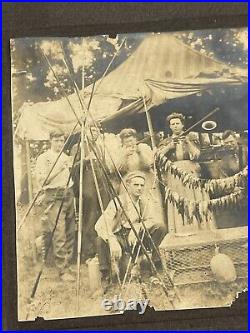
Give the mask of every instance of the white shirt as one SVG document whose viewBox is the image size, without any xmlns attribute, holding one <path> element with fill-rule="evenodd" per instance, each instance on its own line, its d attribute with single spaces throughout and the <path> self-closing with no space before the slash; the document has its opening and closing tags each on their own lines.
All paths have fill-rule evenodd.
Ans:
<svg viewBox="0 0 250 333">
<path fill-rule="evenodd" d="M 49 177 L 51 181 L 43 187 L 53 189 L 58 188 L 66 188 L 67 183 L 70 175 L 69 169 L 72 165 L 72 159 L 63 152 L 60 156 Z M 50 149 L 39 156 L 36 163 L 36 167 L 35 171 L 38 183 L 41 186 L 48 175 L 58 156 L 58 154 Z M 73 183 L 71 178 L 67 188 L 72 187 Z"/>
<path fill-rule="evenodd" d="M 117 199 L 115 199 L 116 203 L 115 206 L 114 200 L 110 201 L 105 211 L 98 220 L 95 226 L 95 229 L 99 237 L 106 241 L 107 240 L 120 230 L 122 226 L 126 228 L 131 229 L 130 225 L 123 213 L 122 218 L 115 226 L 116 221 L 114 220 L 117 213 L 116 205 L 120 209 L 120 205 Z M 153 218 L 149 213 L 151 212 L 151 208 L 146 203 L 147 207 L 145 207 L 145 212 L 140 212 L 140 208 L 139 199 L 133 204 L 130 197 L 127 194 L 119 196 L 122 203 L 124 209 L 128 217 L 134 226 L 140 222 L 138 211 L 142 217 L 147 228 L 151 227 L 153 224 Z"/>
</svg>

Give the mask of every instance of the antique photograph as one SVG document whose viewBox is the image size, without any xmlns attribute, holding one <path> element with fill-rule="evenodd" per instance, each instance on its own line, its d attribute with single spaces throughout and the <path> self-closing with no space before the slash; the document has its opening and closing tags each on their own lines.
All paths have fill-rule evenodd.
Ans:
<svg viewBox="0 0 250 333">
<path fill-rule="evenodd" d="M 163 311 L 206 308 L 230 307 L 248 288 L 248 126 L 248 28 L 217 29 L 142 33 L 81 37 L 32 37 L 11 39 L 11 87 L 13 138 L 13 165 L 15 181 L 18 321 L 32 321 L 39 317 L 51 319 L 121 315 L 126 311 L 136 311 L 142 316 L 148 308 Z"/>
</svg>

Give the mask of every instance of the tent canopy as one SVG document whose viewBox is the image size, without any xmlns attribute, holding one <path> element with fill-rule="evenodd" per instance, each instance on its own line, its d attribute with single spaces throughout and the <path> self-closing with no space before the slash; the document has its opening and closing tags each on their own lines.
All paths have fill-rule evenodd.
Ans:
<svg viewBox="0 0 250 333">
<path fill-rule="evenodd" d="M 143 111 L 143 95 L 149 109 L 169 101 L 182 98 L 186 96 L 195 95 L 208 90 L 216 90 L 220 87 L 235 87 L 247 82 L 247 72 L 242 69 L 230 67 L 194 50 L 179 40 L 170 33 L 161 33 L 146 37 L 132 55 L 102 80 L 97 81 L 95 94 L 91 106 L 91 112 L 95 118 L 107 124 L 117 119 Z M 19 137 L 31 140 L 48 140 L 49 131 L 58 126 L 67 133 L 74 127 L 76 120 L 65 98 L 57 101 L 37 103 L 33 105 L 23 105 L 19 122 L 16 133 Z M 76 112 L 80 116 L 82 111 L 76 94 L 71 94 L 69 98 Z M 88 86 L 84 93 L 84 99 L 87 105 L 92 87 Z"/>
</svg>

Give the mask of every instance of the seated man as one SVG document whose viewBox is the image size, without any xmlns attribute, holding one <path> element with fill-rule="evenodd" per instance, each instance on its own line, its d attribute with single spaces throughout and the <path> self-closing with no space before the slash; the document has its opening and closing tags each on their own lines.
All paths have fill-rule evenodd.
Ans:
<svg viewBox="0 0 250 333">
<path fill-rule="evenodd" d="M 97 251 L 99 259 L 99 263 L 103 281 L 107 280 L 110 276 L 111 258 L 120 260 L 123 255 L 131 253 L 130 248 L 131 250 L 137 241 L 137 239 L 125 215 L 117 198 L 114 198 L 108 205 L 103 215 L 100 217 L 95 226 L 98 235 L 97 242 Z M 152 238 L 157 248 L 158 247 L 166 234 L 166 230 L 165 226 L 154 221 L 153 216 L 154 212 L 150 209 L 149 200 L 147 203 L 143 197 L 145 181 L 145 174 L 139 171 L 135 171 L 129 173 L 126 177 L 126 184 L 128 192 L 119 196 L 120 201 L 124 210 L 137 232 L 141 234 L 140 230 L 143 230 L 143 226 L 141 222 L 141 218 L 143 219 L 144 223 Z M 153 252 L 153 259 L 155 262 L 160 260 L 156 253 Z M 151 250 L 153 249 L 146 236 L 145 239 L 150 246 Z"/>
</svg>

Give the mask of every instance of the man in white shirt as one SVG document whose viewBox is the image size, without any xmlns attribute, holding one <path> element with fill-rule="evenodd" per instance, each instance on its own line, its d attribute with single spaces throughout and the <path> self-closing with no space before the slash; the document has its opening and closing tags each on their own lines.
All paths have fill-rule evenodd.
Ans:
<svg viewBox="0 0 250 333">
<path fill-rule="evenodd" d="M 43 187 L 44 196 L 43 197 L 42 204 L 44 208 L 44 213 L 42 219 L 42 224 L 44 236 L 48 239 L 54 228 L 55 229 L 52 241 L 55 259 L 55 263 L 59 273 L 60 278 L 65 281 L 74 281 L 75 279 L 70 269 L 70 264 L 73 254 L 73 249 L 75 238 L 75 232 L 74 199 L 72 187 L 73 183 L 70 177 L 70 169 L 72 165 L 72 158 L 63 153 L 60 156 L 53 169 L 53 170 L 45 184 L 43 184 L 64 145 L 65 138 L 63 132 L 59 130 L 55 130 L 50 133 L 50 139 L 51 145 L 50 149 L 38 157 L 36 165 L 36 176 L 38 184 Z M 55 228 L 57 217 L 62 200 L 63 200 L 63 205 Z"/>
<path fill-rule="evenodd" d="M 116 198 L 110 202 L 105 211 L 95 225 L 95 229 L 98 235 L 97 242 L 97 250 L 100 268 L 103 280 L 107 280 L 110 272 L 111 258 L 121 261 L 124 254 L 129 254 L 134 245 L 138 241 L 119 203 L 117 198 Z M 127 175 L 125 180 L 128 192 L 121 195 L 119 197 L 125 212 L 139 235 L 143 229 L 142 219 L 157 248 L 158 247 L 166 234 L 166 229 L 164 225 L 156 222 L 153 217 L 154 212 L 152 210 L 150 206 L 150 202 L 145 200 L 143 197 L 145 182 L 145 174 L 139 171 L 134 171 Z M 143 244 L 153 250 L 152 246 L 146 235 Z M 160 260 L 153 251 L 153 256 L 156 260 Z"/>
</svg>

